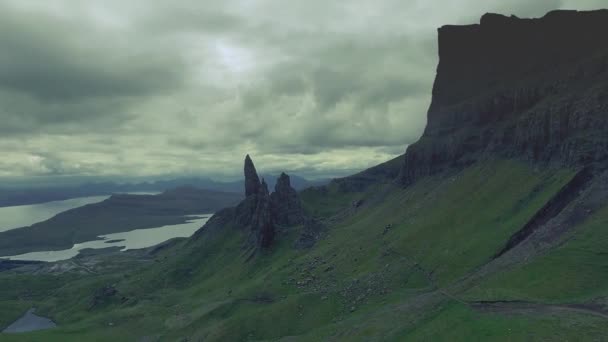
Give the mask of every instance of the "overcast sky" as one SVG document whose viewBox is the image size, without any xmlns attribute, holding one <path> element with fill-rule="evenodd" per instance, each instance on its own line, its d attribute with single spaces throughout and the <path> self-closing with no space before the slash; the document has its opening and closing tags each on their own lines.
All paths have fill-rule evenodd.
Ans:
<svg viewBox="0 0 608 342">
<path fill-rule="evenodd" d="M 206 175 L 218 178 L 240 176 L 244 154 L 250 153 L 259 169 L 267 173 L 284 170 L 311 178 L 350 174 L 398 155 L 423 132 L 436 65 L 436 28 L 445 24 L 476 23 L 485 11 L 536 17 L 556 8 L 596 9 L 607 1 L 513 0 L 305 0 L 224 0 L 220 1 L 80 0 L 0 0 L 0 179 L 39 176 L 129 176 Z"/>
</svg>

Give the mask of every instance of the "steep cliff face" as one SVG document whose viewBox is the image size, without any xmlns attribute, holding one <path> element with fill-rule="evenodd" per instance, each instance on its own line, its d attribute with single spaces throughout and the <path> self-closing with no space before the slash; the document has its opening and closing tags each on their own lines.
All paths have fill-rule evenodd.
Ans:
<svg viewBox="0 0 608 342">
<path fill-rule="evenodd" d="M 484 14 L 479 24 L 466 26 L 445 26 L 439 29 L 439 64 L 433 90 L 433 99 L 429 109 L 427 126 L 420 140 L 408 148 L 400 178 L 406 185 L 423 176 L 440 172 L 444 169 L 463 166 L 490 155 L 522 158 L 533 162 L 566 166 L 602 164 L 608 156 L 608 46 L 605 35 L 608 30 L 608 10 L 586 12 L 554 11 L 539 19 L 522 19 L 494 14 Z"/>
</svg>

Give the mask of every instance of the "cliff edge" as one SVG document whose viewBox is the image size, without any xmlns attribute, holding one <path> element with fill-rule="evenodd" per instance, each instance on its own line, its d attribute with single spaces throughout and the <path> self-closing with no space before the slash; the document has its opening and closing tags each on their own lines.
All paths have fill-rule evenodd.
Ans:
<svg viewBox="0 0 608 342">
<path fill-rule="evenodd" d="M 537 163 L 562 166 L 602 165 L 606 162 L 608 151 L 608 48 L 604 34 L 608 31 L 608 9 L 588 12 L 568 11 L 553 11 L 539 19 L 523 19 L 495 14 L 484 14 L 479 24 L 463 26 L 444 26 L 439 29 L 439 63 L 433 90 L 433 98 L 429 109 L 427 126 L 421 139 L 407 149 L 400 176 L 402 184 L 407 185 L 424 176 L 434 174 L 446 169 L 462 167 L 488 156 L 514 157 Z"/>
</svg>

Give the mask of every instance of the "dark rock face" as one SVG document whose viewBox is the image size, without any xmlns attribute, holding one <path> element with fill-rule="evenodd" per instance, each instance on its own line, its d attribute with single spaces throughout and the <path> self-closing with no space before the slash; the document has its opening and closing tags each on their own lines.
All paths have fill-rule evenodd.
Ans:
<svg viewBox="0 0 608 342">
<path fill-rule="evenodd" d="M 266 248 L 270 247 L 274 239 L 274 222 L 272 218 L 272 212 L 270 196 L 267 185 L 264 180 L 260 181 L 254 165 L 248 154 L 244 164 L 245 188 L 246 198 L 236 207 L 236 222 L 241 226 L 249 227 L 251 232 L 250 239 L 255 245 L 262 248 Z"/>
<path fill-rule="evenodd" d="M 255 232 L 257 244 L 262 248 L 269 248 L 274 240 L 275 231 L 270 196 L 267 185 L 263 179 L 256 196 L 256 208 L 251 223 L 252 231 Z"/>
<path fill-rule="evenodd" d="M 253 195 L 257 195 L 259 191 L 260 181 L 257 172 L 253 163 L 249 155 L 247 155 L 245 159 L 244 167 L 245 183 L 245 193 L 246 197 Z"/>
<path fill-rule="evenodd" d="M 271 195 L 271 199 L 273 208 L 273 217 L 276 224 L 284 226 L 291 226 L 301 224 L 304 218 L 304 214 L 300 200 L 300 199 L 296 191 L 291 185 L 289 176 L 283 172 L 278 179 L 275 188 L 275 192 Z"/>
<path fill-rule="evenodd" d="M 584 189 L 590 185 L 593 176 L 589 169 L 584 168 L 580 171 L 551 199 L 517 232 L 513 234 L 503 249 L 496 254 L 495 258 L 499 257 L 520 243 L 533 234 L 535 230 L 539 229 L 550 220 L 563 212 L 564 208 L 573 202 L 576 198 L 580 196 Z"/>
<path fill-rule="evenodd" d="M 408 148 L 400 177 L 403 184 L 407 185 L 424 176 L 433 174 L 449 168 L 462 167 L 488 155 L 521 158 L 531 162 L 563 166 L 577 166 L 606 163 L 608 155 L 608 45 L 605 41 L 605 34 L 608 30 L 608 10 L 586 12 L 568 11 L 554 11 L 539 19 L 522 19 L 494 14 L 485 14 L 478 25 L 460 26 L 446 26 L 439 29 L 439 63 L 426 129 L 420 140 Z"/>
<path fill-rule="evenodd" d="M 295 242 L 293 246 L 297 249 L 302 249 L 311 248 L 319 239 L 325 227 L 322 223 L 315 219 L 306 217 L 303 219 L 304 223 L 304 227 L 301 234 Z"/>
<path fill-rule="evenodd" d="M 270 194 L 265 180 L 260 181 L 251 158 L 247 155 L 244 168 L 246 197 L 234 210 L 224 211 L 227 215 L 231 215 L 238 226 L 250 228 L 250 241 L 258 247 L 263 249 L 271 247 L 276 235 L 276 226 L 291 226 L 301 224 L 304 219 L 304 215 L 300 200 L 296 190 L 291 187 L 289 176 L 283 173 L 277 182 L 274 193 Z M 220 225 L 227 224 L 232 218 L 220 217 L 216 214 L 209 224 Z"/>
<path fill-rule="evenodd" d="M 246 198 L 233 208 L 227 208 L 218 212 L 206 223 L 204 227 L 194 234 L 193 240 L 199 239 L 203 236 L 208 236 L 221 229 L 228 226 L 249 230 L 248 246 L 263 249 L 271 248 L 277 236 L 277 227 L 295 226 L 304 223 L 305 217 L 298 194 L 291 186 L 289 176 L 283 173 L 277 182 L 274 192 L 270 195 L 267 184 L 262 178 L 261 182 L 251 159 L 247 154 L 244 169 Z"/>
</svg>

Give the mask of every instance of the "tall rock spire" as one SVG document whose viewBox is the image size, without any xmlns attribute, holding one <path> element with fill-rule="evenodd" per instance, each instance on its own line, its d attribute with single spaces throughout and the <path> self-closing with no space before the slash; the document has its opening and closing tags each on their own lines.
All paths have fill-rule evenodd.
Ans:
<svg viewBox="0 0 608 342">
<path fill-rule="evenodd" d="M 260 187 L 260 181 L 257 172 L 253 163 L 249 155 L 246 155 L 244 166 L 245 186 L 245 194 L 247 198 L 252 195 L 256 195 L 259 191 Z"/>
<path fill-rule="evenodd" d="M 274 240 L 275 230 L 272 214 L 272 204 L 270 198 L 268 187 L 263 178 L 262 180 L 257 199 L 257 206 L 253 225 L 257 232 L 257 244 L 262 248 L 269 248 Z"/>
<path fill-rule="evenodd" d="M 235 222 L 239 225 L 250 229 L 249 242 L 261 249 L 271 248 L 276 238 L 276 228 L 298 225 L 304 223 L 304 213 L 296 190 L 291 187 L 289 176 L 283 173 L 278 179 L 275 187 L 275 191 L 270 195 L 267 183 L 258 176 L 254 165 L 249 155 L 247 155 L 244 162 L 245 185 L 245 192 L 246 198 L 235 208 L 234 215 Z"/>
</svg>

